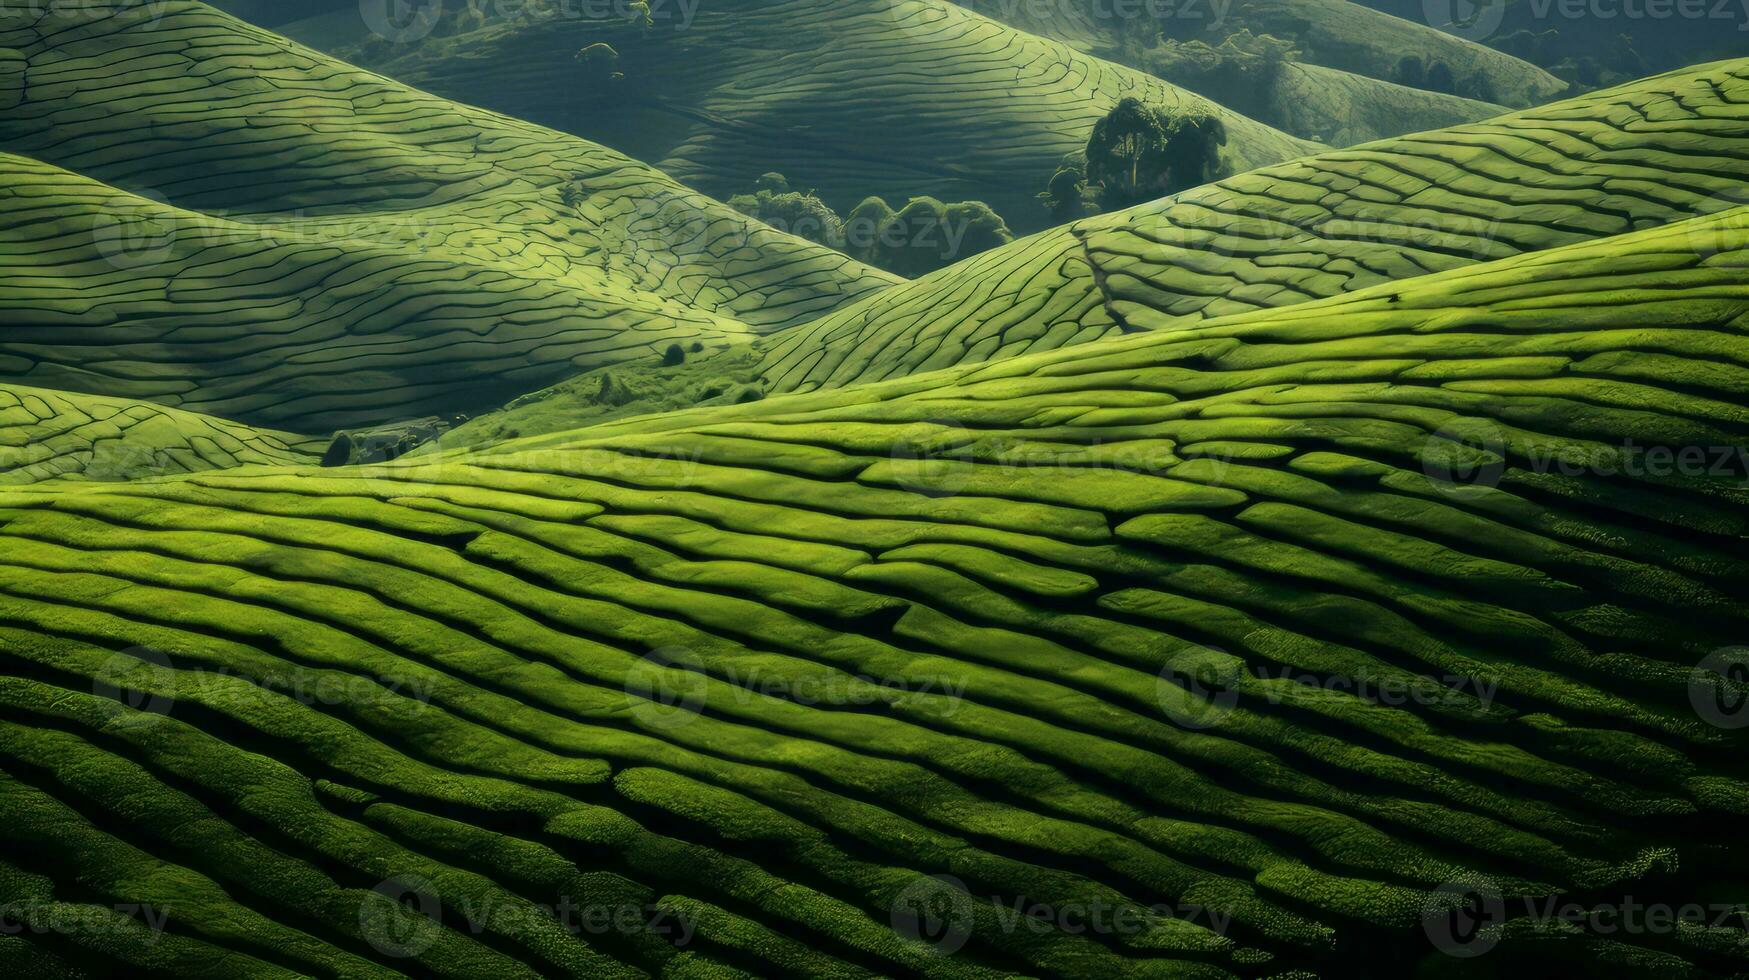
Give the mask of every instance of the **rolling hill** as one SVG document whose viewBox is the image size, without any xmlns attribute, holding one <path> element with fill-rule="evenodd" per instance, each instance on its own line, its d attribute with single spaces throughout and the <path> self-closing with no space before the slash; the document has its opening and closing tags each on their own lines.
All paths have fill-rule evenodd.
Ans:
<svg viewBox="0 0 1749 980">
<path fill-rule="evenodd" d="M 256 464 L 294 464 L 314 462 L 326 447 L 328 441 L 252 427 L 147 403 L 0 384 L 0 485 L 69 478 L 115 481 Z"/>
<path fill-rule="evenodd" d="M 15 847 L 0 855 L 0 902 L 82 928 L 25 930 L 0 940 L 0 964 L 61 971 L 135 969 L 187 977 L 396 976 L 1284 977 L 1445 975 L 1464 942 L 1435 928 L 1466 893 L 1497 897 L 1483 966 L 1511 975 L 1708 976 L 1749 968 L 1740 922 L 1598 938 L 1527 913 L 1549 900 L 1743 903 L 1749 860 L 1734 835 L 1749 807 L 1742 734 L 1722 711 L 1748 694 L 1708 667 L 1743 636 L 1749 524 L 1749 211 L 1737 211 L 1275 309 L 886 383 L 664 416 L 367 468 L 258 467 L 109 486 L 39 486 L 0 491 L 0 816 Z M 1129 925 L 1089 931 L 1071 916 L 1096 907 Z"/>
<path fill-rule="evenodd" d="M 872 194 L 900 204 L 913 195 L 988 202 L 1019 232 L 1043 229 L 1050 217 L 1035 199 L 1064 155 L 1083 148 L 1094 124 L 1126 95 L 1170 106 L 1209 103 L 1151 76 L 1015 30 L 942 0 L 729 0 L 698 5 L 692 18 L 641 27 L 584 5 L 555 4 L 553 14 L 488 18 L 448 32 L 449 20 L 417 40 L 398 41 L 369 35 L 356 15 L 339 14 L 363 40 L 342 46 L 326 19 L 320 36 L 341 56 L 420 88 L 578 134 L 628 153 L 719 199 L 751 191 L 761 173 L 781 170 L 796 187 L 813 189 L 841 214 Z M 1224 109 L 1228 133 L 1227 156 L 1233 170 L 1244 170 L 1307 153 L 1314 145 Z M 580 50 L 598 42 L 612 47 L 622 79 L 611 84 L 590 75 L 575 59 Z"/>
<path fill-rule="evenodd" d="M 1021 29 L 1062 42 L 1081 51 L 1155 75 L 1289 133 L 1337 147 L 1479 120 L 1507 111 L 1504 105 L 1401 83 L 1400 60 L 1412 56 L 1425 66 L 1453 57 L 1468 73 L 1466 91 L 1492 93 L 1518 108 L 1540 103 L 1562 93 L 1563 85 L 1539 69 L 1496 52 L 1343 0 L 1322 0 L 1289 9 L 1278 3 L 1182 3 L 1178 16 L 1156 16 L 1161 8 L 1083 0 L 1047 4 L 959 1 L 961 6 L 989 13 Z M 1254 63 L 1239 68 L 1234 53 L 1221 50 L 1224 41 L 1243 32 L 1278 35 L 1299 53 L 1271 69 Z M 1166 44 L 1149 43 L 1157 32 L 1162 41 L 1208 45 L 1201 57 L 1182 62 L 1168 56 Z M 1356 38 L 1382 39 L 1389 58 L 1356 57 Z M 1368 74 L 1329 66 L 1331 62 L 1360 68 Z M 1334 48 L 1327 39 L 1340 36 L 1346 45 Z M 1228 71 L 1213 70 L 1215 61 L 1228 62 Z"/>
<path fill-rule="evenodd" d="M 1749 200 L 1749 62 L 1739 60 L 1696 67 L 1483 122 L 1323 153 L 1244 174 L 1127 211 L 1095 217 L 1022 240 L 851 305 L 762 341 L 763 374 L 774 392 L 839 386 L 1070 345 L 1150 324 L 1177 327 L 1208 317 L 1285 306 L 1474 263 L 1651 227 Z"/>
<path fill-rule="evenodd" d="M 34 386 L 146 400 L 257 424 L 315 431 L 391 418 L 488 408 L 592 366 L 659 353 L 671 345 L 719 347 L 809 319 L 898 280 L 812 243 L 776 232 L 612 150 L 522 122 L 445 101 L 340 63 L 195 2 L 166 1 L 118 7 L 107 17 L 59 7 L 31 21 L 0 19 L 0 46 L 21 69 L 0 77 L 0 163 L 7 207 L 0 217 L 0 377 Z"/>
</svg>

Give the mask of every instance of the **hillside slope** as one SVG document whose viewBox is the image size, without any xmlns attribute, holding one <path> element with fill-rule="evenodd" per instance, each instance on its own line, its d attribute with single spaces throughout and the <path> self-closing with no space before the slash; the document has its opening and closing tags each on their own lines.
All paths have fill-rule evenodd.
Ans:
<svg viewBox="0 0 1749 980">
<path fill-rule="evenodd" d="M 1738 212 L 1297 306 L 881 385 L 633 422 L 367 470 L 263 468 L 107 487 L 0 491 L 0 815 L 13 846 L 0 857 L 0 902 L 82 928 L 27 930 L 0 941 L 0 967 L 151 969 L 183 977 L 384 976 L 1264 977 L 1441 975 L 1468 939 L 1438 930 L 1467 892 L 1480 896 L 1488 967 L 1508 975 L 1707 976 L 1749 969 L 1737 920 L 1602 937 L 1525 913 L 1547 899 L 1743 903 L 1749 855 L 1735 840 L 1749 805 L 1741 690 L 1718 660 L 1745 634 L 1749 520 L 1749 211 Z M 122 910 L 170 907 L 162 937 Z M 1708 451 L 1703 468 L 1659 465 L 1692 449 Z"/>
<path fill-rule="evenodd" d="M 822 247 L 773 231 L 610 149 L 436 98 L 321 56 L 199 3 L 120 4 L 104 16 L 58 7 L 29 22 L 0 18 L 0 45 L 22 69 L 0 77 L 0 164 L 9 206 L 0 217 L 0 360 L 4 378 L 43 387 L 140 398 L 266 425 L 322 428 L 437 412 L 473 412 L 598 364 L 660 352 L 671 344 L 720 346 L 808 319 L 898 280 Z"/>
<path fill-rule="evenodd" d="M 1375 76 L 1334 68 L 1316 60 L 1327 51 L 1322 30 L 1280 16 L 1277 6 L 1238 2 L 1228 7 L 1184 5 L 1185 17 L 1159 17 L 1146 5 L 1109 4 L 1086 0 L 1047 4 L 958 1 L 962 7 L 984 11 L 1019 28 L 1164 79 L 1294 135 L 1338 147 L 1489 118 L 1507 110 L 1501 104 L 1399 84 L 1394 60 L 1386 73 Z M 1252 30 L 1257 36 L 1273 32 L 1292 44 L 1306 33 L 1305 49 L 1272 71 L 1253 66 L 1221 73 L 1199 58 L 1180 63 L 1168 55 L 1168 45 L 1147 43 L 1157 31 L 1165 41 L 1199 42 L 1215 50 L 1201 52 L 1208 59 L 1223 60 L 1222 45 L 1229 36 Z M 1548 100 L 1561 88 L 1538 80 L 1542 71 L 1483 47 L 1462 59 L 1472 69 L 1471 88 L 1486 91 L 1506 90 L 1519 107 Z M 1383 19 L 1381 27 L 1398 47 L 1391 49 L 1397 58 L 1414 57 L 1431 64 L 1447 53 L 1454 38 L 1429 28 L 1405 31 L 1403 21 L 1339 0 L 1308 6 L 1312 21 Z M 1328 55 L 1347 65 L 1357 61 L 1340 49 Z M 1256 26 L 1246 20 L 1253 9 L 1260 15 Z"/>
<path fill-rule="evenodd" d="M 1162 325 L 1294 304 L 1395 280 L 1657 225 L 1749 201 L 1749 60 L 1701 66 L 1484 122 L 1327 152 L 1245 174 L 1130 210 L 1089 219 L 1005 246 L 779 334 L 762 343 L 771 390 L 783 391 L 845 385 L 1078 343 L 1119 331 L 1145 310 Z"/>
<path fill-rule="evenodd" d="M 1171 106 L 1208 103 L 1158 79 L 1013 29 L 941 0 L 726 0 L 698 5 L 693 19 L 642 28 L 617 19 L 577 16 L 599 8 L 569 6 L 570 14 L 490 19 L 472 29 L 403 43 L 377 38 L 339 51 L 344 57 L 429 91 L 479 104 L 613 146 L 719 198 L 751 191 L 760 173 L 781 170 L 796 187 L 811 188 L 842 214 L 871 194 L 899 204 L 916 195 L 987 201 L 1019 232 L 1043 229 L 1050 219 L 1035 199 L 1064 155 L 1083 148 L 1094 124 L 1126 95 Z M 1315 147 L 1240 115 L 1225 112 L 1230 139 L 1225 152 L 1236 171 L 1295 157 Z M 623 80 L 609 86 L 590 77 L 574 56 L 594 42 L 612 46 Z"/>
<path fill-rule="evenodd" d="M 307 464 L 315 461 L 326 447 L 325 442 L 140 402 L 0 384 L 0 484 L 32 483 L 57 478 L 124 480 L 258 464 Z"/>
</svg>

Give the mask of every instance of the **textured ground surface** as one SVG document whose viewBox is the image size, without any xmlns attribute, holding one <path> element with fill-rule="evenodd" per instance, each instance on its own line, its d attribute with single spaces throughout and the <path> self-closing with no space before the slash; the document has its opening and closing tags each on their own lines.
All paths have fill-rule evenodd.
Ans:
<svg viewBox="0 0 1749 980">
<path fill-rule="evenodd" d="M 1530 255 L 1298 307 L 881 385 L 622 423 L 460 455 L 359 470 L 258 468 L 109 487 L 26 487 L 0 495 L 0 820 L 22 848 L 0 856 L 0 897 L 74 929 L 26 931 L 0 942 L 0 964 L 44 969 L 126 963 L 180 977 L 333 976 L 1239 976 L 1404 974 L 1434 953 L 1419 923 L 1450 881 L 1485 882 L 1505 896 L 1743 901 L 1749 854 L 1735 842 L 1749 799 L 1743 742 L 1692 700 L 1695 664 L 1744 636 L 1749 368 L 1749 214 Z M 1749 967 L 1739 924 L 1591 940 L 1514 914 L 1490 963 L 1535 970 L 1680 977 Z M 966 944 L 950 955 L 896 932 L 892 908 L 932 895 Z M 1200 909 L 1187 919 L 1138 912 L 1129 931 L 1077 934 L 1051 916 L 1092 907 Z M 563 898 L 589 910 L 633 909 L 622 930 L 566 931 L 551 910 Z M 1718 470 L 1670 473 L 1648 464 L 1652 447 L 1729 450 Z M 157 943 L 140 918 L 111 911 L 136 904 L 165 912 Z M 679 918 L 695 931 L 679 951 L 661 934 Z M 1741 705 L 1744 692 L 1715 679 L 1705 695 Z M 1045 922 L 1003 922 L 1014 902 Z"/>
<path fill-rule="evenodd" d="M 0 484 L 30 483 L 63 477 L 102 480 L 122 480 L 256 464 L 312 462 L 326 447 L 326 441 L 253 428 L 237 423 L 140 402 L 0 384 Z"/>
<path fill-rule="evenodd" d="M 725 0 L 698 5 L 695 17 L 683 27 L 676 6 L 650 29 L 569 16 L 511 18 L 451 37 L 404 44 L 378 40 L 341 51 L 347 57 L 429 91 L 476 103 L 615 146 L 718 198 L 750 191 L 761 172 L 778 170 L 845 213 L 870 194 L 898 203 L 916 195 L 987 201 L 1017 230 L 1039 230 L 1050 223 L 1036 197 L 1064 155 L 1083 148 L 1094 124 L 1124 96 L 1170 105 L 1205 102 L 1151 76 L 1007 27 L 942 0 Z M 1309 152 L 1314 146 L 1228 112 L 1228 156 L 1239 171 Z M 624 80 L 604 91 L 588 82 L 573 55 L 595 41 L 616 49 Z"/>
<path fill-rule="evenodd" d="M 318 430 L 372 420 L 490 407 L 593 365 L 661 352 L 670 343 L 722 345 L 808 319 L 897 280 L 829 250 L 772 231 L 609 149 L 434 98 L 317 55 L 197 3 L 165 0 L 133 5 L 61 4 L 36 15 L 0 10 L 0 62 L 20 67 L 0 78 L 0 318 L 0 377 L 37 386 L 145 399 L 255 423 Z"/>
<path fill-rule="evenodd" d="M 1187 17 L 1154 19 L 1147 4 L 1126 5 L 1095 0 L 1042 3 L 959 0 L 960 5 L 1070 46 L 1144 71 L 1152 71 L 1158 56 L 1150 47 L 1133 42 L 1153 28 L 1181 41 L 1199 40 L 1217 49 L 1228 35 L 1255 28 L 1254 34 L 1306 34 L 1308 50 L 1267 83 L 1264 91 L 1200 91 L 1203 96 L 1243 111 L 1290 134 L 1341 146 L 1484 119 L 1506 110 L 1499 104 L 1394 84 L 1396 60 L 1418 51 L 1424 63 L 1438 60 L 1456 46 L 1473 73 L 1487 79 L 1487 87 L 1505 91 L 1516 107 L 1546 101 L 1562 91 L 1560 84 L 1525 62 L 1343 0 L 1309 5 L 1300 13 L 1309 23 L 1285 17 L 1276 3 L 1234 3 L 1218 18 L 1215 3 L 1187 2 L 1180 7 Z M 1313 26 L 1327 19 L 1347 22 L 1333 33 L 1348 40 L 1382 30 L 1390 39 L 1393 59 L 1355 59 L 1346 47 L 1329 50 L 1325 40 L 1333 29 Z M 1382 73 L 1375 76 L 1334 68 L 1316 60 L 1322 55 Z M 1250 26 L 1246 14 L 1256 11 L 1259 23 Z"/>
<path fill-rule="evenodd" d="M 1118 214 L 1101 216 L 1022 240 L 855 304 L 763 342 L 769 380 L 778 391 L 844 385 L 1080 343 L 1147 322 L 1166 325 L 1299 303 L 1390 281 L 1661 224 L 1749 201 L 1749 62 L 1731 61 L 1692 69 L 1475 124 L 1327 152 L 1242 175 Z"/>
</svg>

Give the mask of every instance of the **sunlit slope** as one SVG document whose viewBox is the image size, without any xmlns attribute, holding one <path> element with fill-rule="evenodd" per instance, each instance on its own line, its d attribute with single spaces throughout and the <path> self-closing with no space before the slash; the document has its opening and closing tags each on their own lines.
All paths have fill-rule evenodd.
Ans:
<svg viewBox="0 0 1749 980">
<path fill-rule="evenodd" d="M 324 442 L 140 402 L 0 384 L 0 484 L 32 483 L 57 477 L 111 480 L 133 479 L 254 464 L 296 464 L 313 462 L 326 447 Z"/>
<path fill-rule="evenodd" d="M 411 84 L 616 146 L 717 197 L 750 191 L 759 175 L 775 169 L 845 213 L 870 194 L 899 204 L 914 195 L 987 201 L 1017 230 L 1038 230 L 1050 222 L 1036 199 L 1064 155 L 1084 147 L 1093 125 L 1124 96 L 1170 105 L 1205 104 L 1204 100 L 1144 74 L 1010 28 L 942 0 L 725 0 L 697 5 L 694 18 L 683 23 L 674 4 L 650 28 L 579 15 L 606 7 L 559 5 L 560 14 L 494 20 L 467 32 L 400 43 L 376 39 L 344 54 Z M 1237 114 L 1227 113 L 1228 156 L 1239 171 L 1306 153 L 1313 146 Z M 573 57 L 593 42 L 611 45 L 624 80 L 609 86 L 591 76 Z"/>
<path fill-rule="evenodd" d="M 765 340 L 766 374 L 777 391 L 844 385 L 1077 343 L 1112 333 L 1147 309 L 1151 325 L 1183 325 L 1208 317 L 1279 307 L 1474 263 L 1653 226 L 1749 200 L 1749 60 L 1697 67 L 1484 122 L 1327 152 L 1256 171 L 1123 212 L 1093 218 L 1008 245 Z"/>
<path fill-rule="evenodd" d="M 1479 49 L 1460 59 L 1476 72 L 1465 80 L 1488 91 L 1506 90 L 1514 107 L 1547 101 L 1563 88 L 1538 68 L 1425 27 L 1404 36 L 1405 21 L 1343 0 L 1335 0 L 1312 8 L 1317 17 L 1379 22 L 1400 46 L 1377 77 L 1330 67 L 1318 60 L 1325 46 L 1315 43 L 1269 77 L 1245 76 L 1237 83 L 1257 90 L 1199 92 L 1217 102 L 1228 104 L 1286 132 L 1340 146 L 1480 120 L 1507 111 L 1501 104 L 1406 86 L 1393 81 L 1397 60 L 1407 56 L 1432 64 L 1455 43 Z M 1298 36 L 1300 25 L 1280 16 L 1276 4 L 1183 5 L 1186 16 L 1161 20 L 1149 5 L 1110 4 L 1097 0 L 1070 0 L 1060 3 L 1008 3 L 959 0 L 961 5 L 1080 50 L 1147 72 L 1160 70 L 1160 48 L 1134 43 L 1153 29 L 1181 42 L 1199 41 L 1218 49 L 1226 37 L 1247 29 L 1246 11 L 1257 10 L 1261 19 L 1255 33 Z M 1315 41 L 1323 41 L 1326 31 L 1304 26 Z M 1354 63 L 1345 49 L 1330 54 L 1344 63 Z"/>
<path fill-rule="evenodd" d="M 895 279 L 824 248 L 772 231 L 634 161 L 597 145 L 423 94 L 311 52 L 194 2 L 121 4 L 96 18 L 90 5 L 53 8 L 37 19 L 0 13 L 0 47 L 16 52 L 24 70 L 1 80 L 0 151 L 8 206 L 0 216 L 0 355 L 7 378 L 35 385 L 147 399 L 268 425 L 326 427 L 390 417 L 492 406 L 592 365 L 660 352 L 670 343 L 721 345 L 816 316 Z"/>
<path fill-rule="evenodd" d="M 1421 926 L 1449 883 L 1497 889 L 1515 911 L 1485 965 L 1520 975 L 1666 976 L 1742 972 L 1745 934 L 1733 924 L 1600 938 L 1523 917 L 1526 896 L 1742 903 L 1749 857 L 1736 838 L 1749 804 L 1744 735 L 1719 726 L 1745 693 L 1695 667 L 1745 634 L 1749 527 L 1749 212 L 1546 252 L 1302 306 L 878 385 L 630 422 L 364 470 L 257 468 L 107 488 L 25 488 L 0 494 L 0 817 L 15 847 L 0 858 L 0 898 L 109 926 L 11 936 L 0 959 L 147 965 L 181 976 L 698 976 L 1121 977 L 1402 976 L 1446 961 Z M 933 909 L 961 950 L 908 939 L 894 908 Z M 570 931 L 549 909 L 635 910 L 624 930 Z M 163 942 L 105 909 L 132 902 L 174 907 Z M 1070 930 L 1094 905 L 1127 911 L 1123 932 Z M 1676 472 L 1647 461 L 1704 447 L 1708 465 Z M 659 933 L 679 915 L 697 927 L 678 951 Z"/>
</svg>

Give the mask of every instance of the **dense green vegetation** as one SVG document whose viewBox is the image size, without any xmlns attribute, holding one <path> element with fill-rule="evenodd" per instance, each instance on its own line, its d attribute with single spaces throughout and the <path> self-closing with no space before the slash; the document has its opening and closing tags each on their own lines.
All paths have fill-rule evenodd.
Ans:
<svg viewBox="0 0 1749 980">
<path fill-rule="evenodd" d="M 9 378 L 37 386 L 146 399 L 259 424 L 316 432 L 387 418 L 488 408 L 589 367 L 643 356 L 677 342 L 722 346 L 808 319 L 897 280 L 831 250 L 773 231 L 606 148 L 432 97 L 305 50 L 195 3 L 164 0 L 95 20 L 71 7 L 27 28 L 0 17 L 0 48 L 15 51 L 32 66 L 10 89 L 12 107 L 0 116 L 0 173 L 11 199 L 1 215 L 0 362 Z"/>
<path fill-rule="evenodd" d="M 1327 152 L 1243 174 L 1126 211 L 1091 218 L 985 253 L 947 270 L 882 292 L 760 342 L 772 391 L 802 390 L 852 384 L 1091 341 L 1132 329 L 1143 312 L 1178 323 L 1293 304 L 1483 261 L 1645 228 L 1749 200 L 1749 62 L 1738 60 L 1699 67 L 1474 124 Z"/>
<path fill-rule="evenodd" d="M 1050 219 L 1033 197 L 1062 157 L 1083 147 L 1094 124 L 1125 96 L 1159 105 L 1219 111 L 1229 135 L 1227 157 L 1240 170 L 1294 157 L 1315 147 L 1147 74 L 1008 27 L 944 0 L 729 0 L 698 4 L 684 27 L 672 3 L 666 20 L 647 30 L 601 5 L 554 2 L 569 14 L 513 16 L 462 24 L 456 10 L 422 44 L 324 39 L 342 56 L 439 95 L 478 104 L 612 146 L 720 199 L 748 192 L 765 172 L 778 171 L 844 216 L 871 195 L 900 208 L 912 197 L 984 202 L 1020 233 L 1043 229 Z M 578 52 L 594 44 L 610 45 L 624 78 L 606 98 L 579 97 Z"/>
<path fill-rule="evenodd" d="M 698 7 L 687 31 L 655 0 L 544 21 L 561 3 L 417 9 L 301 0 L 299 30 L 389 73 L 360 70 L 189 0 L 0 8 L 0 804 L 0 978 L 781 978 L 1271 980 L 1517 977 L 1729 978 L 1749 974 L 1749 551 L 1749 60 L 1715 62 L 1544 105 L 1559 82 L 1516 59 L 1334 0 L 1256 0 L 1220 30 L 1066 18 L 1026 28 L 1019 11 L 1076 12 L 1081 2 L 1005 6 L 1006 25 L 942 0 L 742 0 Z M 1354 110 L 1320 132 L 1393 134 L 1359 146 L 1319 148 L 1272 128 L 1298 90 L 1304 115 Z M 1396 125 L 1450 111 L 1449 126 L 1406 135 Z"/>
<path fill-rule="evenodd" d="M 1482 874 L 1509 896 L 1665 894 L 1741 901 L 1746 854 L 1726 831 L 1749 807 L 1740 740 L 1689 707 L 1690 668 L 1743 629 L 1745 501 L 1740 458 L 1718 474 L 1599 477 L 1627 448 L 1743 444 L 1749 242 L 1741 212 L 1299 306 L 899 382 L 639 420 L 353 471 L 266 467 L 101 488 L 27 488 L 0 494 L 1 803 L 13 841 L 0 889 L 90 916 L 113 903 L 171 907 L 168 944 L 119 927 L 16 936 L 0 956 L 135 963 L 182 975 L 874 975 L 1273 976 L 1349 963 L 1392 977 L 1437 960 L 1418 923 L 1445 881 Z M 1551 943 L 1550 924 L 1517 919 L 1490 955 L 1506 963 L 1651 975 L 1744 969 L 1739 926 Z M 935 873 L 966 888 L 966 947 L 946 957 L 890 930 L 893 902 Z M 1498 477 L 1454 486 L 1431 465 L 1459 424 L 1488 431 Z M 1044 909 L 1136 908 L 1135 930 L 1088 936 L 1052 926 Z M 570 933 L 548 912 L 565 895 L 592 909 L 634 909 L 619 928 Z M 429 921 L 377 896 L 383 880 L 428 902 Z M 1006 932 L 999 912 L 1017 898 L 1046 925 Z M 668 941 L 678 916 L 695 931 L 682 949 Z M 1204 918 L 1166 919 L 1154 907 L 1196 907 Z"/>
</svg>

